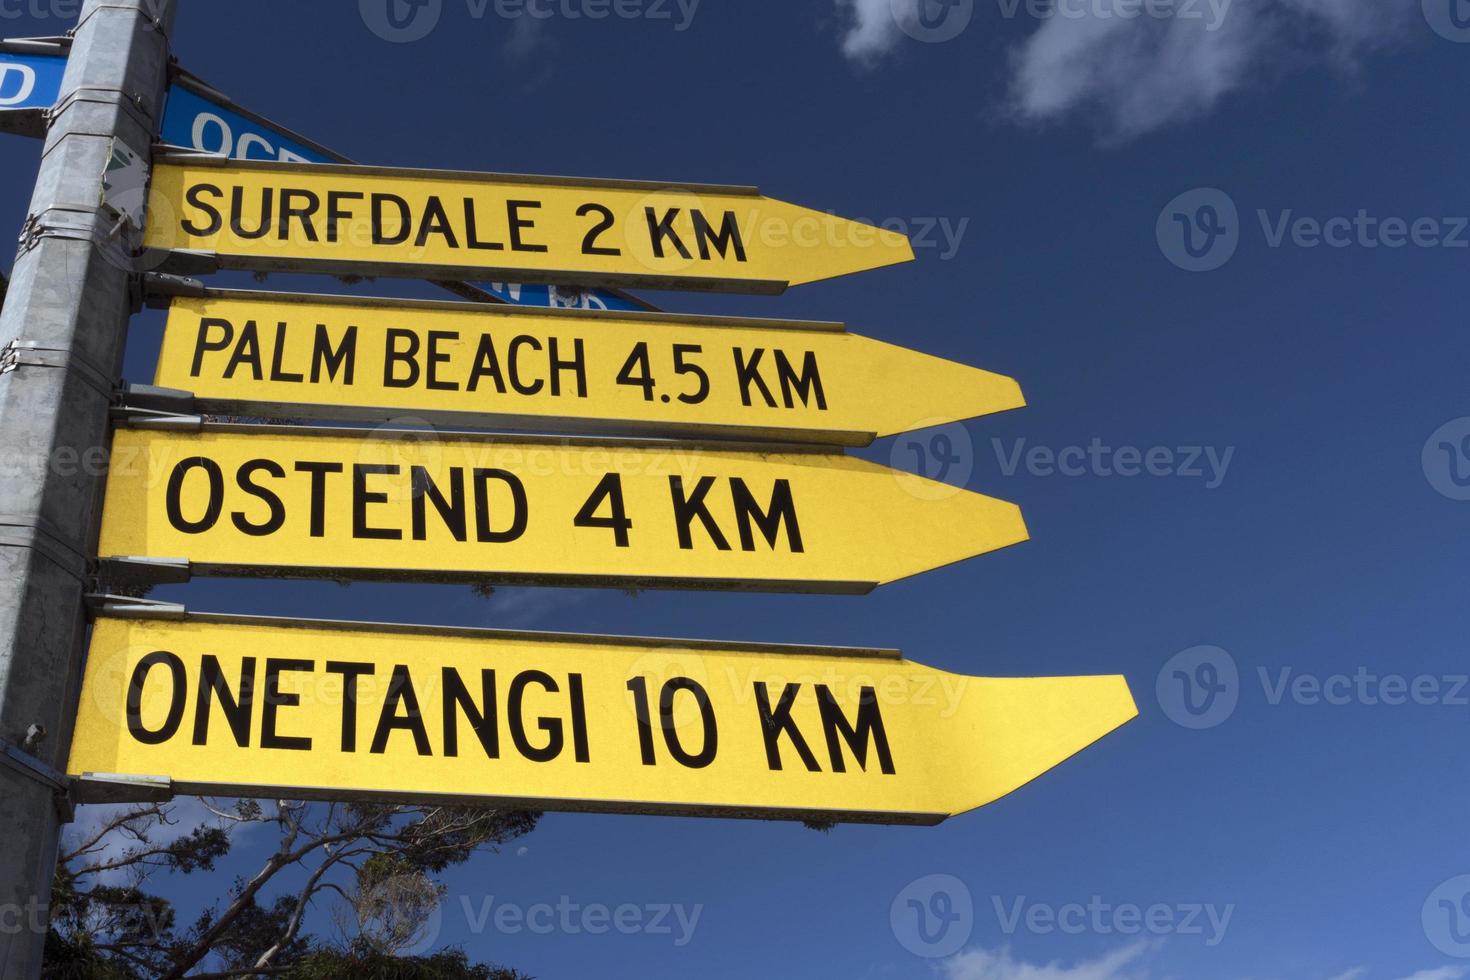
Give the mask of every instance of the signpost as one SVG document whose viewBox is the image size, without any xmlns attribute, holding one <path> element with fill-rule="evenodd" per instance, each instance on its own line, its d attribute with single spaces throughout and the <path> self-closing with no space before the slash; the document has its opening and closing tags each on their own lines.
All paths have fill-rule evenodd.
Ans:
<svg viewBox="0 0 1470 980">
<path fill-rule="evenodd" d="M 184 581 L 192 574 L 857 593 L 1028 539 L 1018 506 L 845 455 L 838 447 L 1023 405 L 1013 379 L 846 333 L 839 324 L 652 314 L 614 286 L 764 293 L 913 260 L 905 236 L 767 198 L 748 188 L 361 167 L 238 106 L 184 72 L 169 78 L 173 0 L 87 0 L 73 37 L 0 44 L 0 128 L 47 138 L 0 331 L 0 459 L 46 461 L 0 469 L 0 907 L 46 905 L 61 822 L 76 803 L 166 798 L 175 792 L 333 800 L 484 802 L 534 808 L 933 824 L 1006 795 L 1137 715 L 1122 677 L 991 679 L 943 673 L 883 651 L 474 631 L 190 615 L 182 607 L 88 595 L 98 580 Z M 135 271 L 141 265 L 189 274 L 227 269 L 489 281 L 492 294 L 530 308 L 223 291 Z M 116 386 L 129 315 L 147 287 L 172 299 L 155 387 Z M 45 934 L 0 932 L 0 977 L 38 976 Z M 203 423 L 200 412 L 392 423 L 376 430 Z M 535 430 L 524 436 L 432 432 L 435 423 Z M 95 461 L 116 416 L 105 491 Z M 149 158 L 160 138 L 195 148 Z M 96 614 L 84 673 L 80 664 L 88 611 Z M 490 299 L 479 287 L 448 281 L 460 295 Z M 146 228 L 137 205 L 151 168 Z M 635 441 L 651 434 L 705 442 Z"/>
<path fill-rule="evenodd" d="M 854 594 L 1028 539 L 1017 506 L 850 457 L 769 446 L 717 447 L 608 440 L 559 441 L 432 433 L 204 424 L 200 432 L 139 428 L 120 429 L 114 437 L 99 553 L 105 559 L 182 559 L 197 573 L 552 583 L 584 585 L 672 586 Z"/>
<path fill-rule="evenodd" d="M 835 324 L 651 314 L 606 314 L 461 304 L 210 290 L 202 295 L 173 297 L 154 383 L 193 394 L 199 410 L 232 415 L 385 421 L 406 415 L 451 424 L 605 432 L 758 438 L 862 446 L 878 437 L 1023 406 L 1020 388 L 1013 379 L 847 333 Z"/>
<path fill-rule="evenodd" d="M 696 289 L 775 294 L 789 287 L 913 260 L 912 248 L 901 234 L 762 197 L 753 187 L 678 186 L 656 183 L 324 165 L 282 164 L 174 154 L 155 161 L 145 245 L 173 253 L 175 271 L 208 271 L 213 268 L 450 278 L 530 279 L 558 284 Z"/>
<path fill-rule="evenodd" d="M 182 793 L 237 796 L 497 804 L 547 809 L 929 824 L 992 802 L 1035 778 L 1137 715 L 1123 677 L 992 679 L 950 674 L 909 662 L 893 652 L 193 616 L 174 622 L 108 617 L 95 624 L 68 773 L 90 782 L 81 791 L 106 797 L 124 782 Z"/>
<path fill-rule="evenodd" d="M 0 457 L 0 640 L 0 905 L 11 914 L 0 934 L 0 978 L 40 977 L 47 930 L 21 927 L 17 911 L 46 910 L 53 881 L 61 822 L 72 813 L 64 775 L 87 627 L 84 596 L 90 585 L 103 476 L 96 465 L 65 465 L 64 459 L 95 458 L 106 445 L 110 406 L 137 284 L 121 257 L 139 236 L 122 214 L 102 201 L 103 176 L 129 147 L 136 165 L 147 167 L 165 91 L 174 0 L 84 0 L 60 89 L 67 94 L 45 119 L 45 145 L 0 321 Z"/>
</svg>

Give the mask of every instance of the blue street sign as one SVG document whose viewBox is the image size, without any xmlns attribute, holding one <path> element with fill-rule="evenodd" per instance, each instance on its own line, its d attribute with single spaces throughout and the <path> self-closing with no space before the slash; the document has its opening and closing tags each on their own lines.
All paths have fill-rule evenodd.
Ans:
<svg viewBox="0 0 1470 980">
<path fill-rule="evenodd" d="M 0 51 L 0 110 L 25 109 L 49 109 L 59 100 L 62 77 L 66 62 L 65 57 L 8 51 Z"/>
<path fill-rule="evenodd" d="M 170 85 L 160 139 L 164 143 L 240 160 L 269 160 L 314 163 L 352 163 L 347 158 L 238 107 L 186 74 Z M 66 57 L 0 49 L 0 109 L 48 109 L 59 100 Z M 477 287 L 508 303 L 525 306 L 616 311 L 645 311 L 652 308 L 619 291 L 505 283 L 477 283 Z"/>
</svg>

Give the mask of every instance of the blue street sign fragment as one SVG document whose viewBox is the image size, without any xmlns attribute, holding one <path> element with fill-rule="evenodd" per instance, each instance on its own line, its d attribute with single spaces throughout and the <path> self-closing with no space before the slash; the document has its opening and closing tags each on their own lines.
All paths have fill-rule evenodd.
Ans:
<svg viewBox="0 0 1470 980">
<path fill-rule="evenodd" d="M 4 51 L 0 53 L 0 110 L 25 109 L 46 109 L 52 107 L 59 98 L 62 79 L 66 62 L 64 57 Z"/>
</svg>

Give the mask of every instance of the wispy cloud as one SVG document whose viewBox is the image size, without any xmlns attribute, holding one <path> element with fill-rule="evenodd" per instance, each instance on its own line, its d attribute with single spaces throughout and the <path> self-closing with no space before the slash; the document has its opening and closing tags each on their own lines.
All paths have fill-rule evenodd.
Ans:
<svg viewBox="0 0 1470 980">
<path fill-rule="evenodd" d="M 1007 946 L 992 951 L 975 947 L 942 962 L 937 971 L 946 980 L 1150 980 L 1155 975 L 1148 969 L 1148 962 L 1162 947 L 1161 943 L 1138 942 L 1128 945 L 1095 959 L 1076 962 L 1070 965 L 1055 961 L 1043 964 L 1034 964 L 1015 958 Z M 1470 974 L 1470 967 L 1446 966 L 1420 971 L 1398 980 L 1461 980 Z M 1371 972 L 1363 965 L 1336 975 L 1332 980 L 1368 980 Z"/>
<path fill-rule="evenodd" d="M 1095 960 L 1083 961 L 1067 967 L 1056 962 L 1042 965 L 1034 965 L 1015 959 L 1007 947 L 994 951 L 975 949 L 964 952 L 944 962 L 942 969 L 945 980 L 1146 980 L 1147 974 L 1142 969 L 1142 962 L 1153 947 L 1147 943 L 1137 943 L 1122 948 Z"/>
<path fill-rule="evenodd" d="M 1123 8 L 1139 9 L 1125 0 L 1062 1 L 1060 6 L 1039 5 L 1052 11 L 1009 53 L 1007 93 L 1002 108 L 1016 120 L 1032 123 L 1083 121 L 1109 140 L 1121 140 L 1210 112 L 1227 96 L 1280 74 L 1320 63 L 1351 73 L 1368 52 L 1395 42 L 1417 10 L 1416 0 L 1200 0 L 1144 7 L 1144 15 L 1119 16 Z M 898 20 L 908 5 L 890 0 L 834 0 L 846 24 L 841 43 L 848 57 L 867 66 L 880 61 L 906 37 Z M 968 31 L 986 30 L 988 19 L 1001 16 L 1034 17 L 1035 0 L 981 0 Z"/>
</svg>

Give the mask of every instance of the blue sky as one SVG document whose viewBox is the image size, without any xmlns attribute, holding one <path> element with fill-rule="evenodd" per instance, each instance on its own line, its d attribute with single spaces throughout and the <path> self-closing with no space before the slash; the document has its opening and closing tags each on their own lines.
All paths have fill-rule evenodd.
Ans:
<svg viewBox="0 0 1470 980">
<path fill-rule="evenodd" d="M 391 165 L 753 184 L 785 200 L 923 232 L 914 264 L 762 298 L 645 294 L 667 310 L 845 320 L 857 331 L 1017 377 L 1031 405 L 954 432 L 972 489 L 1021 504 L 1032 542 L 854 598 L 509 589 L 486 601 L 459 587 L 200 581 L 161 593 L 199 610 L 903 648 L 915 661 L 980 676 L 1126 673 L 1141 718 L 1011 797 L 933 829 L 842 827 L 826 835 L 778 823 L 553 815 L 517 846 L 452 874 L 437 941 L 546 977 L 943 977 L 952 980 L 1296 980 L 1449 980 L 1470 974 L 1470 850 L 1465 837 L 1467 534 L 1470 530 L 1470 335 L 1463 322 L 1470 240 L 1463 99 L 1470 69 L 1470 9 L 1460 0 L 1182 0 L 1130 8 L 1126 0 L 1076 0 L 1056 10 L 1003 0 L 916 9 L 909 0 L 711 0 L 623 5 L 640 16 L 590 19 L 586 0 L 557 0 L 544 20 L 502 5 L 443 0 L 432 31 L 403 44 L 376 35 L 357 5 L 258 0 L 251 6 L 185 3 L 174 38 L 180 62 L 244 104 L 360 161 Z M 668 908 L 669 933 L 495 928 L 493 908 L 560 903 Z M 0 141 L 0 227 L 20 228 L 38 157 L 34 141 Z M 58 34 L 71 24 L 39 5 L 0 2 L 6 36 Z M 127 370 L 147 381 L 162 328 L 157 313 L 133 323 Z M 339 291 L 334 280 L 273 275 L 272 288 Z M 866 454 L 913 466 L 904 440 L 886 440 Z M 378 283 L 371 291 L 432 296 L 420 283 Z"/>
</svg>

